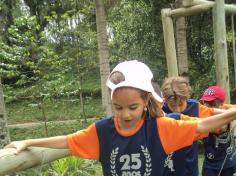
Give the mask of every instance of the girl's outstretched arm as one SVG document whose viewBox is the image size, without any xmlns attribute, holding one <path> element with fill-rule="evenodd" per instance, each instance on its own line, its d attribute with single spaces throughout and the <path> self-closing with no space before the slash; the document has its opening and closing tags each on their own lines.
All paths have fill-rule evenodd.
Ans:
<svg viewBox="0 0 236 176">
<path fill-rule="evenodd" d="M 206 118 L 202 119 L 199 119 L 198 125 L 197 128 L 197 132 L 200 133 L 207 133 L 213 131 L 218 128 L 222 127 L 222 126 L 227 124 L 233 120 L 235 120 L 236 118 L 236 108 L 232 108 L 227 110 L 223 113 L 219 114 Z"/>
<path fill-rule="evenodd" d="M 19 141 L 15 141 L 5 146 L 4 148 L 15 148 L 16 150 L 15 154 L 16 153 L 17 154 L 22 151 L 26 149 L 28 147 L 33 146 L 40 147 L 55 148 L 60 149 L 64 149 L 68 148 L 67 139 L 67 137 L 65 136 L 54 136 L 56 137 L 43 138 L 35 139 L 31 139 Z"/>
</svg>

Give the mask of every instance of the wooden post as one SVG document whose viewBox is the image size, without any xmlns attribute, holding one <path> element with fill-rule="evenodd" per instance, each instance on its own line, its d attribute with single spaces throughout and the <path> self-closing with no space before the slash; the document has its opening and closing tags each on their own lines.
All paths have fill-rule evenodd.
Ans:
<svg viewBox="0 0 236 176">
<path fill-rule="evenodd" d="M 233 35 L 232 39 L 232 43 L 233 53 L 234 65 L 234 69 L 235 79 L 234 77 L 235 81 L 235 88 L 236 86 L 236 57 L 235 42 L 235 36 L 234 21 L 234 16 L 232 13 L 231 17 L 231 21 L 232 31 L 232 37 Z"/>
<path fill-rule="evenodd" d="M 15 149 L 13 148 L 4 149 L 0 150 L 0 175 L 4 175 L 13 173 L 14 172 L 25 170 L 32 167 L 54 161 L 54 160 L 69 156 L 69 150 L 65 149 L 55 149 L 36 147 L 32 147 L 27 150 L 23 151 L 22 152 L 18 154 L 14 154 Z"/>
<path fill-rule="evenodd" d="M 3 90 L 1 82 L 1 77 L 0 79 L 0 148 L 4 148 L 2 147 L 10 142 L 10 138 L 9 131 L 7 125 L 7 118 L 4 99 L 3 92 Z"/>
<path fill-rule="evenodd" d="M 172 19 L 169 15 L 171 9 L 162 9 L 161 11 L 163 28 L 164 40 L 166 57 L 168 70 L 168 76 L 178 76 L 178 70 L 176 52 L 175 41 L 174 34 L 173 23 Z"/>
<path fill-rule="evenodd" d="M 188 77 L 189 75 L 188 62 L 188 58 L 187 39 L 187 26 L 186 17 L 184 16 L 182 16 L 175 19 L 175 32 L 176 50 L 178 67 L 178 71 L 179 75 Z M 182 0 L 176 0 L 175 2 L 175 6 L 178 8 L 183 7 Z"/>
<path fill-rule="evenodd" d="M 233 56 L 234 64 L 234 71 L 235 79 L 234 77 L 235 81 L 235 88 L 236 86 L 236 58 L 235 43 L 235 36 L 234 21 L 234 16 L 232 13 L 231 18 L 232 36 L 233 36 L 232 39 Z M 233 137 L 235 140 L 236 134 L 236 130 L 235 126 L 236 124 L 236 120 L 235 120 L 230 123 L 230 127 L 232 131 Z M 235 96 L 233 96 L 231 100 L 232 102 L 232 99 L 234 103 L 236 100 L 235 101 Z M 233 95 L 235 94 L 233 91 Z"/>
<path fill-rule="evenodd" d="M 223 88 L 225 88 L 224 89 L 226 93 L 226 101 L 224 102 L 229 103 L 230 101 L 230 94 L 229 79 L 229 75 L 227 49 L 226 34 L 225 15 L 225 8 L 221 8 L 224 6 L 224 0 L 216 0 L 213 9 L 213 19 L 214 39 L 214 45 L 215 51 L 214 56 L 216 64 L 216 72 L 217 84 Z"/>
</svg>

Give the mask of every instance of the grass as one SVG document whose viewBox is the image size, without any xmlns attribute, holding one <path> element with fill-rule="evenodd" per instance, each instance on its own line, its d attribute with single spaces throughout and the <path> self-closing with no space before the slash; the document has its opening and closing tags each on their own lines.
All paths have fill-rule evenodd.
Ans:
<svg viewBox="0 0 236 176">
<path fill-rule="evenodd" d="M 39 127 L 23 128 L 10 128 L 11 139 L 12 141 L 19 140 L 27 139 L 31 138 L 35 138 L 46 137 L 46 133 L 45 128 L 44 126 L 37 126 Z M 63 135 L 64 135 L 75 132 L 88 126 L 90 124 L 86 123 L 81 123 L 77 122 L 79 123 L 69 124 L 58 125 L 52 124 L 48 124 L 48 136 Z"/>
<path fill-rule="evenodd" d="M 65 120 L 73 119 L 77 120 L 81 119 L 80 103 L 78 100 L 68 99 L 57 99 L 55 100 L 48 100 L 43 103 L 43 109 L 40 105 L 39 107 L 39 102 L 28 101 L 12 103 L 6 105 L 7 114 L 8 118 L 8 124 L 13 124 L 31 122 L 38 122 L 43 121 L 43 112 L 42 110 L 44 110 L 45 115 L 48 121 Z M 96 117 L 98 118 L 103 116 L 103 112 L 101 104 L 101 99 L 96 99 L 86 98 L 85 101 L 84 106 L 85 110 L 85 114 L 87 118 Z"/>
</svg>

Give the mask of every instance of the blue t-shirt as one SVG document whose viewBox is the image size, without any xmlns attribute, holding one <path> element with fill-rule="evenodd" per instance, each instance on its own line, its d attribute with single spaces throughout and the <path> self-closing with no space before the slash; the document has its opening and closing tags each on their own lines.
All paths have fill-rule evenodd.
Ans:
<svg viewBox="0 0 236 176">
<path fill-rule="evenodd" d="M 232 135 L 229 129 L 223 133 L 217 134 L 210 133 L 208 137 L 203 139 L 205 151 L 205 158 L 203 164 L 203 169 L 207 168 L 209 169 L 220 170 L 221 168 L 224 169 L 236 166 L 236 156 L 233 155 L 235 151 L 234 148 L 233 144 L 231 142 L 232 140 L 231 135 Z"/>
<path fill-rule="evenodd" d="M 130 136 L 123 136 L 118 133 L 115 129 L 114 122 L 114 118 L 107 118 L 95 123 L 99 140 L 100 152 L 100 161 L 102 165 L 103 171 L 104 176 L 122 176 L 126 175 L 147 176 L 163 176 L 163 168 L 164 162 L 166 155 L 161 143 L 157 128 L 156 118 L 152 118 L 145 120 L 140 130 L 139 130 L 134 134 Z"/>
<path fill-rule="evenodd" d="M 164 175 L 167 176 L 198 176 L 198 144 L 196 140 L 191 146 L 187 147 L 184 148 L 177 151 L 173 152 L 167 156 L 164 167 Z M 199 115 L 199 102 L 196 100 L 192 99 L 188 99 L 187 101 L 187 105 L 186 109 L 182 112 L 181 113 L 189 116 L 198 117 Z M 180 119 L 179 113 L 173 113 L 169 108 L 166 103 L 165 103 L 163 107 L 164 112 L 167 113 L 167 116 L 174 118 L 178 120 Z"/>
</svg>

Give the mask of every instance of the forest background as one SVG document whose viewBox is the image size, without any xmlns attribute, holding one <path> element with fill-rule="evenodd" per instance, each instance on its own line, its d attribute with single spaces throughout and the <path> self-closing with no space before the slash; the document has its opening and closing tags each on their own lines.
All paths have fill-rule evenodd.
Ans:
<svg viewBox="0 0 236 176">
<path fill-rule="evenodd" d="M 70 133 L 86 126 L 90 123 L 89 119 L 96 119 L 105 116 L 107 112 L 103 105 L 103 81 L 102 76 L 107 67 L 101 60 L 101 47 L 105 42 L 99 39 L 98 30 L 98 15 L 104 15 L 106 32 L 107 52 L 108 65 L 111 70 L 118 62 L 135 58 L 144 62 L 149 65 L 154 74 L 154 78 L 160 85 L 167 75 L 167 69 L 164 48 L 161 15 L 161 8 L 174 8 L 179 5 L 173 0 L 98 0 L 94 1 L 88 0 L 39 0 L 1 0 L 0 5 L 0 74 L 3 90 L 8 124 L 10 129 L 11 140 L 16 140 Z M 209 85 L 216 84 L 215 63 L 213 56 L 214 51 L 212 11 L 185 18 L 187 48 L 188 70 L 185 74 L 189 77 L 192 89 L 192 98 L 198 99 L 204 89 Z M 227 15 L 226 22 L 230 85 L 232 91 L 235 87 L 235 82 L 232 46 L 233 34 L 231 30 L 231 17 Z M 28 122 L 44 122 L 43 126 L 27 129 L 14 126 L 16 124 Z M 103 2 L 105 14 L 97 12 L 98 4 Z M 57 124 L 48 122 L 67 121 L 73 123 Z M 235 0 L 225 0 L 225 3 L 231 4 Z"/>
</svg>

